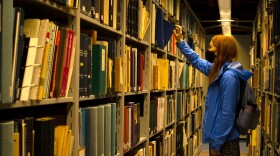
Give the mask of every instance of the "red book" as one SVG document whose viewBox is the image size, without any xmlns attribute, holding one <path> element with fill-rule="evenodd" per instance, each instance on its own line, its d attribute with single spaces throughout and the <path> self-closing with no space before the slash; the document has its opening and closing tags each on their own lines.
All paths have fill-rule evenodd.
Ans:
<svg viewBox="0 0 280 156">
<path fill-rule="evenodd" d="M 72 48 L 74 35 L 74 31 L 70 29 L 68 29 L 67 33 L 68 33 L 67 37 L 66 46 L 66 55 L 63 67 L 62 82 L 62 84 L 60 92 L 60 96 L 63 97 L 66 95 L 66 89 L 67 83 L 69 72 L 71 56 L 72 52 Z"/>
</svg>

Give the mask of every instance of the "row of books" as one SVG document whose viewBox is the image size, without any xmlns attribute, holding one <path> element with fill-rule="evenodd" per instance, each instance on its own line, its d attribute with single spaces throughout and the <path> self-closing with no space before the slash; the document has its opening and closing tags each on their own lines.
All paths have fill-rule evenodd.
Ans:
<svg viewBox="0 0 280 156">
<path fill-rule="evenodd" d="M 165 136 L 162 135 L 164 134 L 160 134 L 150 139 L 149 146 L 149 152 L 150 156 L 165 155 L 175 155 L 176 151 L 175 150 L 175 136 L 174 131 L 173 129 L 169 129 L 165 131 Z M 165 147 L 163 150 L 163 146 Z"/>
<path fill-rule="evenodd" d="M 7 156 L 15 156 L 28 155 L 32 156 L 37 155 L 48 155 L 67 156 L 71 156 L 73 153 L 74 137 L 72 134 L 72 130 L 66 125 L 56 125 L 55 118 L 49 117 L 35 118 L 31 117 L 27 117 L 23 119 L 16 119 L 12 121 L 0 121 L 0 132 L 1 130 L 0 139 L 1 137 L 0 146 L 0 155 Z"/>
<path fill-rule="evenodd" d="M 144 85 L 144 77 L 145 79 L 144 72 L 148 69 L 145 69 L 145 57 L 144 52 L 140 51 L 140 49 L 129 45 L 126 45 L 125 48 L 125 59 L 124 63 L 126 67 L 125 78 L 125 85 L 124 83 L 125 88 L 125 92 L 134 92 L 141 91 L 145 90 Z"/>
<path fill-rule="evenodd" d="M 167 8 L 169 15 L 170 16 L 177 21 L 179 21 L 180 17 L 180 4 L 181 0 L 168 0 L 167 3 Z"/>
<path fill-rule="evenodd" d="M 179 62 L 176 66 L 176 62 L 171 60 L 159 58 L 157 53 L 151 53 L 151 77 L 152 75 L 151 81 L 151 85 L 153 90 L 163 90 L 179 88 L 183 88 L 198 87 L 202 86 L 202 74 L 193 67 L 189 65 L 184 62 Z M 176 68 L 179 68 L 178 74 L 176 77 Z M 176 79 L 177 76 L 177 81 Z"/>
<path fill-rule="evenodd" d="M 124 65 L 121 64 L 123 58 L 116 56 L 117 48 L 117 41 L 112 39 L 97 40 L 97 31 L 92 30 L 91 35 L 85 34 L 81 34 L 80 60 L 80 96 L 101 95 L 117 92 L 121 92 L 123 84 L 126 92 L 136 92 L 145 90 L 144 84 L 145 62 L 145 54 L 137 48 L 126 44 L 125 51 L 125 60 Z M 152 53 L 151 68 L 152 77 L 151 81 L 153 90 L 160 90 L 175 89 L 176 65 L 176 61 L 158 58 L 158 53 Z M 202 86 L 201 74 L 192 67 L 180 61 L 179 66 L 179 74 L 177 77 L 181 79 L 178 87 L 182 88 L 198 86 Z M 125 70 L 123 66 L 126 66 L 124 80 L 122 77 L 121 71 Z M 104 69 L 103 71 L 102 65 L 104 65 Z M 191 86 L 187 85 L 191 83 Z M 104 57 L 102 57 L 104 52 Z"/>
<path fill-rule="evenodd" d="M 276 53 L 275 51 L 275 62 L 274 60 L 275 64 L 275 68 L 274 81 L 274 93 L 277 93 L 275 94 L 280 95 L 280 82 L 279 84 L 280 80 L 280 70 L 279 72 L 280 66 L 280 49 L 277 49 Z"/>
<path fill-rule="evenodd" d="M 126 7 L 127 5 L 126 14 L 126 34 L 128 34 L 132 36 L 141 40 L 143 40 L 146 34 L 148 28 L 150 24 L 150 15 L 148 5 L 149 1 L 137 0 L 126 0 Z"/>
<path fill-rule="evenodd" d="M 11 78 L 12 78 L 12 90 L 13 101 L 20 100 L 20 101 L 35 100 L 40 100 L 52 97 L 67 97 L 71 80 L 74 61 L 76 41 L 74 35 L 74 31 L 66 27 L 59 26 L 48 19 L 25 19 L 25 11 L 21 8 L 15 8 L 14 26 L 13 51 L 13 65 Z"/>
<path fill-rule="evenodd" d="M 145 146 L 141 145 L 138 145 L 140 146 L 136 148 L 129 152 L 124 154 L 126 156 L 146 156 L 146 150 Z"/>
<path fill-rule="evenodd" d="M 130 148 L 135 146 L 140 140 L 140 103 L 136 102 L 126 102 L 124 108 L 124 136 L 123 143 L 124 147 L 124 152 L 128 151 Z"/>
<path fill-rule="evenodd" d="M 266 141 L 266 135 L 264 131 L 263 130 L 259 124 L 256 129 L 251 131 L 250 133 L 251 134 L 247 136 L 248 144 L 248 154 L 251 155 L 256 155 L 257 153 L 261 153 L 261 155 L 266 156 L 274 155 L 272 154 L 273 150 L 271 145 L 265 143 Z"/>
<path fill-rule="evenodd" d="M 163 97 L 153 97 L 151 98 L 150 107 L 150 126 L 149 130 L 150 134 L 151 135 L 159 131 L 174 121 L 175 121 L 175 107 L 177 107 L 177 120 L 185 120 L 184 122 L 188 123 L 188 127 L 187 125 L 188 130 L 185 134 L 189 134 L 185 136 L 189 137 L 193 134 L 196 129 L 201 125 L 202 121 L 202 110 L 198 109 L 195 111 L 190 112 L 189 116 L 188 114 L 186 121 L 185 118 L 186 114 L 185 113 L 183 117 L 183 112 L 185 112 L 190 106 L 188 105 L 193 105 L 193 103 L 185 103 L 183 106 L 182 97 L 182 92 L 178 92 L 180 93 L 177 93 L 177 106 L 175 106 L 175 99 L 172 95 L 168 95 L 166 105 L 165 104 L 165 98 Z"/>
<path fill-rule="evenodd" d="M 144 76 L 145 60 L 144 53 L 137 48 L 126 44 L 125 51 L 125 57 L 123 62 L 122 57 L 117 56 L 117 41 L 113 39 L 103 38 L 97 41 L 97 31 L 93 30 L 86 34 L 81 34 L 80 55 L 80 97 L 84 96 L 95 95 L 101 95 L 110 94 L 118 92 L 122 92 L 122 87 L 124 84 L 125 92 L 135 92 L 144 90 Z M 125 70 L 125 74 L 124 79 L 121 71 Z"/>
<path fill-rule="evenodd" d="M 102 105 L 80 108 L 80 116 L 79 139 L 80 137 L 79 144 L 79 148 L 80 146 L 79 152 L 83 153 L 84 151 L 86 156 L 109 155 L 115 155 L 117 151 L 116 148 L 117 139 L 116 135 L 117 131 L 116 114 L 116 103 L 110 103 Z"/>
<path fill-rule="evenodd" d="M 200 144 L 201 139 L 202 137 L 201 132 L 202 134 L 201 129 L 198 130 L 193 133 L 192 137 L 188 138 L 187 137 L 185 133 L 186 130 L 185 129 L 186 126 L 184 122 L 180 122 L 177 126 L 176 131 L 177 129 L 176 138 L 176 155 L 181 156 L 186 156 L 184 155 L 191 156 L 195 155 L 197 151 Z"/>
<path fill-rule="evenodd" d="M 162 118 L 165 116 L 165 98 L 163 97 L 151 97 L 150 106 L 150 119 L 149 121 L 150 125 L 149 129 L 150 135 L 151 135 L 161 130 L 165 127 L 164 122 L 165 124 L 164 119 L 166 118 Z"/>
<path fill-rule="evenodd" d="M 279 71 L 275 70 L 278 64 L 275 60 L 274 62 L 273 56 L 267 56 L 267 58 L 260 61 L 260 63 L 258 66 L 254 67 L 253 71 L 254 76 L 253 77 L 253 86 L 254 88 L 258 88 L 263 91 L 274 92 L 277 94 L 280 93 L 278 92 L 279 88 L 277 84 L 278 78 L 276 74 L 278 74 L 278 72 Z M 273 83 L 273 76 L 275 72 L 275 79 Z M 277 59 L 278 55 L 277 53 L 275 56 L 275 59 Z M 274 87 L 274 83 L 276 84 Z"/>
<path fill-rule="evenodd" d="M 93 30 L 88 32 L 88 34 L 81 34 L 80 37 L 81 42 L 80 47 L 80 70 L 79 81 L 80 79 L 79 93 L 80 97 L 92 95 L 98 95 L 111 94 L 115 92 L 121 92 L 120 87 L 114 86 L 117 85 L 117 81 L 116 76 L 114 71 L 117 71 L 117 63 L 120 63 L 117 56 L 116 57 L 117 51 L 117 41 L 113 39 L 109 39 L 107 38 L 103 40 L 97 40 L 97 31 Z"/>
<path fill-rule="evenodd" d="M 198 108 L 202 105 L 202 95 L 201 91 L 191 91 L 187 92 L 177 92 L 177 120 L 181 120 L 188 114 L 192 112 Z"/>
<path fill-rule="evenodd" d="M 153 2 L 152 7 L 152 12 L 151 21 L 152 19 L 151 26 L 151 30 L 152 28 L 151 35 L 151 44 L 161 49 L 166 49 L 166 45 L 167 45 L 173 33 L 173 31 L 175 28 L 175 24 L 171 22 L 166 19 L 164 10 L 162 10 L 162 8 L 157 7 Z"/>
<path fill-rule="evenodd" d="M 199 23 L 196 19 L 189 7 L 187 7 L 185 3 L 182 1 L 181 0 L 180 9 L 180 15 L 179 22 L 182 27 L 186 29 L 187 33 L 185 34 L 190 36 L 185 37 L 187 38 L 189 37 L 201 46 L 205 44 L 205 42 L 204 37 L 205 39 L 204 31 L 201 27 Z"/>
<path fill-rule="evenodd" d="M 117 30 L 120 30 L 121 28 L 121 19 L 120 21 L 121 16 L 121 12 L 123 4 L 123 0 L 80 0 L 80 7 L 81 13 L 82 13 L 90 17 L 95 19 L 101 23 L 105 25 L 109 26 Z"/>
<path fill-rule="evenodd" d="M 151 53 L 151 70 L 150 70 L 152 74 L 152 85 L 151 85 L 153 90 L 167 90 L 168 88 L 168 78 L 169 72 L 168 74 L 169 68 L 169 60 L 167 59 L 158 58 L 156 53 Z"/>
</svg>

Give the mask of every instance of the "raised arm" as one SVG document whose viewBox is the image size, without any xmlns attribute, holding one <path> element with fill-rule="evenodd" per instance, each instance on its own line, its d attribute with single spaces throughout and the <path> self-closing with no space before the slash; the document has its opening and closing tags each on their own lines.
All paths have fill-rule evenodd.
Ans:
<svg viewBox="0 0 280 156">
<path fill-rule="evenodd" d="M 212 68 L 213 64 L 207 61 L 208 60 L 201 59 L 199 55 L 191 49 L 189 45 L 184 41 L 183 42 L 182 29 L 180 26 L 176 26 L 176 30 L 173 31 L 173 33 L 177 41 L 177 46 L 183 54 L 193 66 L 193 67 L 197 69 L 207 76 Z"/>
</svg>

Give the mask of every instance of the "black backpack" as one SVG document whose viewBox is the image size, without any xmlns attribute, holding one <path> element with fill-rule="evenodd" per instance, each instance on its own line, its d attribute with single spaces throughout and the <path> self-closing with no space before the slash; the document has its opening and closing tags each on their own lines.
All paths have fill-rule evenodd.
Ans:
<svg viewBox="0 0 280 156">
<path fill-rule="evenodd" d="M 260 116 L 260 111 L 258 107 L 257 107 L 255 94 L 253 89 L 249 83 L 240 79 L 239 78 L 240 84 L 240 100 L 239 100 L 237 108 L 235 124 L 237 128 L 241 135 L 243 135 L 247 134 L 248 130 L 254 130 L 257 126 Z"/>
</svg>

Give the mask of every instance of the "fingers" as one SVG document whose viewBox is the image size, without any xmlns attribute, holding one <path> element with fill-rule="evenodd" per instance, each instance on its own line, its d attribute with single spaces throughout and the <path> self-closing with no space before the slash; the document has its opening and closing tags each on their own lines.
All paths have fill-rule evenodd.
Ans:
<svg viewBox="0 0 280 156">
<path fill-rule="evenodd" d="M 178 28 L 182 29 L 183 28 L 179 25 L 175 25 L 176 28 Z"/>
</svg>

